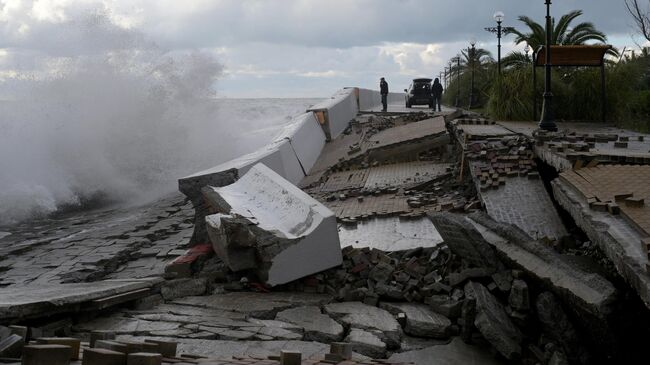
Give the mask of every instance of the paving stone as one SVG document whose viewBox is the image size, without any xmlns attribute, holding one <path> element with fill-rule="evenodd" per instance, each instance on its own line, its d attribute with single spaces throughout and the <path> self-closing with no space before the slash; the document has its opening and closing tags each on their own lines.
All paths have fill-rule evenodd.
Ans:
<svg viewBox="0 0 650 365">
<path fill-rule="evenodd" d="M 410 335 L 418 337 L 428 337 L 440 339 L 444 339 L 449 337 L 449 329 L 452 324 L 450 320 L 446 317 L 433 311 L 427 306 L 423 304 L 401 303 L 396 303 L 382 302 L 380 307 L 387 310 L 393 314 L 404 313 L 406 316 L 406 325 L 404 328 L 404 332 Z"/>
<path fill-rule="evenodd" d="M 276 319 L 282 321 L 292 323 L 305 329 L 305 340 L 309 340 L 321 342 L 331 342 L 341 340 L 344 334 L 344 328 L 337 322 L 327 315 L 321 313 L 320 308 L 315 306 L 305 306 L 296 308 L 288 309 L 278 313 Z"/>
<path fill-rule="evenodd" d="M 127 355 L 121 352 L 113 351 L 105 349 L 97 348 L 88 348 L 84 349 L 83 356 L 82 365 L 126 365 Z"/>
<path fill-rule="evenodd" d="M 146 339 L 145 342 L 152 343 L 158 345 L 159 350 L 163 357 L 170 358 L 175 357 L 177 352 L 177 342 L 169 341 L 165 341 L 154 339 Z"/>
<path fill-rule="evenodd" d="M 52 344 L 68 346 L 70 347 L 70 360 L 78 360 L 80 354 L 81 342 L 79 339 L 75 338 L 53 337 L 55 338 L 39 338 L 35 340 L 39 344 Z"/>
<path fill-rule="evenodd" d="M 45 344 L 43 345 L 28 345 L 23 348 L 22 365 L 70 365 L 71 351 L 69 346 L 50 344 Z"/>
<path fill-rule="evenodd" d="M 379 331 L 369 331 L 356 328 L 352 328 L 345 340 L 346 342 L 350 343 L 355 351 L 372 358 L 384 358 L 386 354 L 387 345 L 382 341 L 378 335 Z"/>
<path fill-rule="evenodd" d="M 127 355 L 127 365 L 162 365 L 162 355 L 155 353 L 132 353 Z"/>
</svg>

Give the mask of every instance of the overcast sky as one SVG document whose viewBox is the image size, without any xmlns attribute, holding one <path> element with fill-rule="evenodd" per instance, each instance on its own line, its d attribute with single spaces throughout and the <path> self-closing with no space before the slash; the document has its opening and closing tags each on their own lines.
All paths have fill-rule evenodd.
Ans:
<svg viewBox="0 0 650 365">
<path fill-rule="evenodd" d="M 0 0 L 0 82 L 9 85 L 22 79 L 43 77 L 52 73 L 62 62 L 92 54 L 109 54 L 114 49 L 153 47 L 170 54 L 199 50 L 214 56 L 223 67 L 223 73 L 215 83 L 218 97 L 323 97 L 346 85 L 377 88 L 378 78 L 385 75 L 393 90 L 404 89 L 412 77 L 437 75 L 452 57 L 474 37 L 480 45 L 496 54 L 496 37 L 482 28 L 495 25 L 491 15 L 498 9 L 506 14 L 505 26 L 520 26 L 515 17 L 525 14 L 542 23 L 545 10 L 542 0 L 105 0 Z M 583 9 L 585 14 L 578 20 L 592 22 L 608 35 L 611 43 L 618 47 L 633 46 L 642 39 L 636 37 L 622 0 L 555 0 L 552 15 L 559 16 L 573 9 Z M 512 49 L 511 38 L 505 38 L 504 53 Z"/>
</svg>

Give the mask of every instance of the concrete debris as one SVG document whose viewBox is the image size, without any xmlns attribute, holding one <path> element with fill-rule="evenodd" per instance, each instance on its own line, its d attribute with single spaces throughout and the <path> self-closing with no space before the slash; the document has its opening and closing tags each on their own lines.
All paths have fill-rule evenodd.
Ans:
<svg viewBox="0 0 650 365">
<path fill-rule="evenodd" d="M 191 279 L 193 278 L 187 278 L 185 279 L 178 279 L 165 281 L 161 287 L 161 295 L 166 300 L 171 300 L 182 297 L 202 295 L 206 293 L 208 285 L 208 281 L 203 278 Z"/>
<path fill-rule="evenodd" d="M 461 216 L 448 213 L 434 213 L 429 215 L 445 242 L 452 252 L 475 267 L 499 269 L 503 267 L 496 255 L 494 248 L 484 240 L 474 227 Z"/>
<path fill-rule="evenodd" d="M 543 292 L 537 298 L 535 304 L 539 321 L 545 334 L 563 349 L 573 362 L 579 361 L 581 363 L 586 363 L 584 348 L 580 344 L 580 340 L 577 332 L 555 296 L 549 292 Z"/>
<path fill-rule="evenodd" d="M 68 346 L 51 344 L 52 345 L 31 345 L 25 346 L 23 350 L 22 363 L 24 365 L 70 365 L 70 347 Z"/>
<path fill-rule="evenodd" d="M 273 286 L 285 283 L 340 265 L 342 261 L 335 216 L 327 208 L 262 164 L 253 166 L 238 182 L 219 188 L 204 188 L 204 195 L 209 204 L 217 214 L 206 217 L 208 233 L 215 251 L 233 271 L 254 270 L 261 281 Z"/>
<path fill-rule="evenodd" d="M 344 328 L 337 322 L 328 316 L 321 313 L 320 308 L 315 306 L 307 306 L 284 310 L 276 315 L 276 319 L 297 325 L 305 329 L 305 340 L 309 340 L 326 343 L 340 341 L 344 334 Z"/>
<path fill-rule="evenodd" d="M 445 339 L 449 337 L 452 323 L 448 318 L 431 310 L 429 307 L 423 304 L 397 303 L 392 303 L 384 302 L 379 306 L 395 315 L 402 313 L 406 315 L 406 320 L 404 328 L 404 332 L 410 335 L 418 337 L 429 337 L 439 339 Z"/>
<path fill-rule="evenodd" d="M 401 335 L 401 326 L 393 316 L 386 310 L 371 306 L 358 302 L 344 302 L 328 304 L 324 308 L 326 313 L 349 327 L 372 331 L 377 331 L 381 341 L 385 342 L 389 349 L 399 348 Z"/>
<path fill-rule="evenodd" d="M 510 291 L 509 302 L 510 306 L 515 310 L 524 312 L 530 310 L 529 295 L 528 286 L 525 281 L 517 279 L 513 282 L 512 286 L 512 290 Z"/>
<path fill-rule="evenodd" d="M 22 337 L 15 334 L 11 334 L 5 338 L 0 341 L 0 357 L 9 358 L 18 358 L 21 356 L 25 342 L 25 341 Z"/>
<path fill-rule="evenodd" d="M 356 328 L 352 328 L 349 334 L 345 339 L 345 341 L 351 344 L 354 351 L 373 358 L 385 358 L 387 347 L 386 343 L 382 341 L 381 337 L 383 337 L 380 331 L 374 330 L 365 330 Z"/>
<path fill-rule="evenodd" d="M 465 291 L 468 297 L 476 299 L 476 316 L 474 323 L 485 339 L 489 342 L 505 357 L 510 360 L 515 360 L 521 357 L 522 351 L 521 344 L 523 337 L 521 332 L 508 316 L 504 308 L 494 296 L 490 293 L 486 287 L 479 283 L 473 282 L 468 282 L 465 287 Z"/>
<path fill-rule="evenodd" d="M 468 365 L 493 365 L 502 364 L 502 362 L 496 359 L 487 348 L 477 345 L 467 345 L 459 338 L 455 338 L 448 344 L 442 344 L 425 348 L 420 350 L 411 351 L 393 354 L 388 361 L 410 362 L 415 365 L 430 365 L 433 363 L 437 365 L 455 365 L 459 364 Z"/>
</svg>

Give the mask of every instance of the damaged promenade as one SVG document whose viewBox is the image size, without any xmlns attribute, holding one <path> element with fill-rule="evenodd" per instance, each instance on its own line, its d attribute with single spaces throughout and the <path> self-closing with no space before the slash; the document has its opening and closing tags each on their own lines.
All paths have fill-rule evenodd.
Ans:
<svg viewBox="0 0 650 365">
<path fill-rule="evenodd" d="M 130 364 L 583 364 L 621 362 L 634 363 L 644 356 L 644 341 L 648 338 L 650 295 L 650 211 L 644 200 L 650 198 L 650 136 L 586 124 L 566 124 L 556 133 L 539 133 L 533 123 L 500 123 L 460 110 L 446 109 L 439 113 L 402 107 L 402 94 L 391 95 L 390 113 L 380 113 L 375 91 L 349 87 L 299 116 L 269 145 L 253 153 L 179 180 L 180 192 L 143 208 L 92 212 L 82 218 L 62 216 L 36 225 L 13 227 L 0 241 L 0 364 Z"/>
</svg>

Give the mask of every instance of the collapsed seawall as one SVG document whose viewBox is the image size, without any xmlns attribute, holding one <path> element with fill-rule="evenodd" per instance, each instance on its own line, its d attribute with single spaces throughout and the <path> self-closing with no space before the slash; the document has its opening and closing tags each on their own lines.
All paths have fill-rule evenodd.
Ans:
<svg viewBox="0 0 650 365">
<path fill-rule="evenodd" d="M 195 208 L 195 231 L 191 242 L 194 244 L 207 242 L 207 235 L 204 218 L 208 212 L 200 190 L 206 186 L 219 187 L 229 185 L 236 181 L 253 166 L 258 163 L 262 163 L 296 186 L 308 174 L 318 158 L 326 142 L 331 141 L 343 133 L 351 121 L 360 111 L 373 109 L 381 105 L 381 97 L 379 91 L 354 87 L 338 90 L 335 94 L 310 108 L 304 114 L 296 115 L 270 143 L 253 152 L 208 169 L 189 175 L 178 180 L 179 190 L 191 200 Z M 388 103 L 396 103 L 404 100 L 404 93 L 389 93 Z"/>
</svg>

